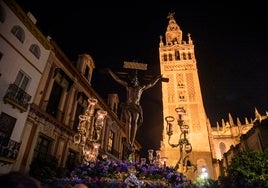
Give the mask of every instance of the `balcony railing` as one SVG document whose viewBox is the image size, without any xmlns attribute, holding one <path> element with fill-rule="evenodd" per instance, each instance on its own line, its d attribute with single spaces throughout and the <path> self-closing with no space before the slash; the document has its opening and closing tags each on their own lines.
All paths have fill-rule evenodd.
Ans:
<svg viewBox="0 0 268 188">
<path fill-rule="evenodd" d="M 7 103 L 11 104 L 12 106 L 17 108 L 22 112 L 26 112 L 28 108 L 30 99 L 31 99 L 31 96 L 25 92 L 25 91 L 20 88 L 15 84 L 10 84 L 5 96 L 4 97 L 4 102 Z"/>
<path fill-rule="evenodd" d="M 5 138 L 0 136 L 0 161 L 6 163 L 14 163 L 17 158 L 18 153 L 20 149 L 21 143 L 17 142 L 13 140 L 9 139 L 7 145 L 5 139 Z"/>
</svg>

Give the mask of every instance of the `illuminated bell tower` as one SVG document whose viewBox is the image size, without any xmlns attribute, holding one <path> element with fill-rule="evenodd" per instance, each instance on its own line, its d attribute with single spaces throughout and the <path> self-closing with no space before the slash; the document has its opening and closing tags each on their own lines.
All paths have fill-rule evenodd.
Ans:
<svg viewBox="0 0 268 188">
<path fill-rule="evenodd" d="M 169 82 L 162 82 L 162 94 L 164 126 L 162 135 L 163 139 L 161 142 L 161 156 L 167 157 L 167 165 L 172 166 L 176 165 L 180 157 L 179 148 L 177 147 L 171 147 L 169 143 L 178 143 L 180 136 L 180 129 L 176 121 L 178 116 L 175 110 L 177 108 L 184 108 L 186 112 L 184 119 L 185 124 L 189 125 L 189 130 L 187 136 L 192 148 L 191 152 L 189 154 L 189 163 L 184 166 L 192 167 L 192 170 L 184 168 L 185 172 L 190 179 L 195 179 L 201 172 L 202 167 L 206 167 L 211 178 L 213 178 L 212 156 L 209 139 L 208 127 L 209 125 L 203 103 L 198 74 L 193 42 L 189 33 L 187 42 L 182 40 L 182 31 L 174 18 L 174 13 L 170 13 L 168 17 L 169 21 L 165 36 L 165 43 L 163 37 L 160 36 L 159 54 L 160 62 L 160 70 L 163 77 L 169 78 Z M 173 116 L 175 120 L 173 123 L 173 132 L 174 132 L 169 141 L 168 140 L 166 119 L 164 118 L 169 116 Z"/>
</svg>

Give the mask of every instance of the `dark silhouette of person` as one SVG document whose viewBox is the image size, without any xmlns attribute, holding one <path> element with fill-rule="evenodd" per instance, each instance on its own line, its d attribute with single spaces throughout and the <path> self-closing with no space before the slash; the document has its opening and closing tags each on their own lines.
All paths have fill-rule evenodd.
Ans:
<svg viewBox="0 0 268 188">
<path fill-rule="evenodd" d="M 21 172 L 15 171 L 11 171 L 13 172 L 8 172 L 10 173 L 0 175 L 0 187 L 5 188 L 42 188 L 40 181 L 32 177 L 27 174 L 25 174 Z"/>
<path fill-rule="evenodd" d="M 115 73 L 108 68 L 107 71 L 116 82 L 125 87 L 126 91 L 126 103 L 123 107 L 122 112 L 124 117 L 126 121 L 126 125 L 128 126 L 128 140 L 130 148 L 129 148 L 132 152 L 135 148 L 133 147 L 136 135 L 137 129 L 142 125 L 143 119 L 143 110 L 140 104 L 140 100 L 143 92 L 144 91 L 154 86 L 162 77 L 161 75 L 158 75 L 151 80 L 148 84 L 142 84 L 139 82 L 138 75 L 138 70 L 133 70 L 133 73 L 129 75 L 130 80 L 128 81 L 123 80 L 118 77 Z"/>
</svg>

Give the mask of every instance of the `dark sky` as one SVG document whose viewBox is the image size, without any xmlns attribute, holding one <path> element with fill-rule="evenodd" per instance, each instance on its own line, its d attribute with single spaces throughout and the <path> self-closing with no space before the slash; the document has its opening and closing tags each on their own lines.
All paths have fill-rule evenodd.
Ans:
<svg viewBox="0 0 268 188">
<path fill-rule="evenodd" d="M 60 1 L 55 5 L 56 1 L 16 0 L 26 12 L 30 11 L 37 18 L 37 25 L 45 35 L 50 35 L 58 44 L 70 60 L 76 60 L 79 54 L 84 53 L 90 54 L 95 62 L 96 68 L 92 84 L 104 98 L 109 93 L 115 92 L 119 93 L 123 102 L 125 90 L 106 75 L 100 73 L 102 68 L 109 67 L 115 70 L 122 67 L 124 61 L 135 61 L 148 64 L 148 72 L 155 75 L 159 73 L 159 35 L 165 35 L 168 22 L 167 16 L 169 12 L 175 12 L 175 18 L 183 33 L 183 39 L 187 40 L 187 33 L 190 33 L 195 46 L 195 52 L 204 105 L 208 117 L 212 125 L 216 125 L 217 120 L 220 124 L 222 119 L 227 120 L 229 112 L 235 120 L 238 116 L 243 124 L 245 117 L 254 119 L 254 107 L 258 109 L 261 114 L 265 114 L 268 104 L 267 41 L 267 27 L 268 19 L 266 5 L 257 1 L 252 1 L 240 3 L 232 1 L 218 1 L 211 3 L 207 1 L 164 0 L 160 1 L 125 1 L 121 3 L 114 1 L 100 1 L 94 2 L 81 0 L 71 1 Z M 139 140 L 144 146 L 144 152 L 151 148 L 158 149 L 162 130 L 160 84 L 144 92 L 141 103 L 144 109 L 144 122 L 138 133 Z"/>
</svg>

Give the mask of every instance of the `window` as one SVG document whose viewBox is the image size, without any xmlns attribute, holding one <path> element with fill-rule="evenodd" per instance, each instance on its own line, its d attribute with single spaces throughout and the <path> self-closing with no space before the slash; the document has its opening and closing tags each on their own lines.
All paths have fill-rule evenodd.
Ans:
<svg viewBox="0 0 268 188">
<path fill-rule="evenodd" d="M 19 71 L 18 73 L 15 81 L 14 84 L 24 91 L 27 89 L 30 81 L 30 77 L 25 73 L 23 71 Z"/>
<path fill-rule="evenodd" d="M 164 54 L 164 61 L 167 61 L 167 54 Z"/>
<path fill-rule="evenodd" d="M 176 74 L 176 76 L 177 84 L 178 88 L 184 88 L 183 75 L 184 74 Z"/>
<path fill-rule="evenodd" d="M 34 44 L 31 45 L 29 50 L 31 51 L 29 52 L 33 52 L 32 53 L 38 60 L 40 57 L 40 49 L 38 45 Z"/>
<path fill-rule="evenodd" d="M 60 100 L 62 95 L 63 89 L 57 82 L 54 82 L 51 92 L 47 106 L 46 111 L 48 113 L 54 117 L 57 117 L 58 105 L 59 107 Z"/>
<path fill-rule="evenodd" d="M 7 146 L 9 141 L 14 128 L 16 122 L 16 118 L 13 117 L 3 112 L 2 112 L 0 116 L 0 146 Z"/>
<path fill-rule="evenodd" d="M 172 61 L 172 54 L 169 54 L 169 61 Z"/>
<path fill-rule="evenodd" d="M 50 157 L 50 149 L 52 144 L 52 140 L 45 136 L 41 135 L 38 138 L 36 146 L 34 152 L 34 158 L 36 158 L 42 160 L 46 160 L 49 155 Z"/>
<path fill-rule="evenodd" d="M 83 114 L 84 109 L 83 106 L 81 106 L 78 102 L 77 106 L 75 116 L 73 127 L 73 130 L 78 131 L 78 127 L 79 123 L 80 119 L 79 121 L 79 115 Z"/>
<path fill-rule="evenodd" d="M 27 111 L 27 108 L 31 99 L 31 96 L 25 91 L 28 89 L 31 78 L 26 74 L 22 71 L 19 71 L 15 80 L 13 84 L 10 84 L 8 89 L 4 97 L 4 101 L 11 104 L 12 106 L 17 108 L 20 109 L 21 112 L 23 112 Z"/>
<path fill-rule="evenodd" d="M 25 38 L 25 34 L 23 30 L 20 26 L 14 26 L 11 31 L 11 32 L 22 44 L 24 42 Z"/>
<path fill-rule="evenodd" d="M 2 58 L 3 57 L 3 53 L 1 51 L 0 54 L 0 62 Z"/>
<path fill-rule="evenodd" d="M 6 17 L 6 13 L 3 7 L 0 5 L 0 22 L 4 23 L 2 22 L 4 22 Z"/>
<path fill-rule="evenodd" d="M 65 166 L 68 171 L 71 172 L 76 166 L 76 161 L 78 161 L 78 156 L 77 152 L 73 151 L 74 150 L 70 150 L 69 149 L 68 154 Z"/>
<path fill-rule="evenodd" d="M 110 131 L 109 133 L 108 142 L 107 148 L 108 152 L 112 153 L 113 149 L 114 136 L 114 132 Z"/>
<path fill-rule="evenodd" d="M 188 59 L 192 59 L 191 53 L 189 51 L 188 55 Z"/>
<path fill-rule="evenodd" d="M 179 92 L 179 101 L 184 101 L 185 100 L 185 96 L 184 92 Z"/>
<path fill-rule="evenodd" d="M 186 53 L 181 54 L 183 55 L 183 60 L 186 60 Z"/>
<path fill-rule="evenodd" d="M 90 67 L 86 66 L 84 75 L 86 78 L 87 79 L 88 79 L 89 73 L 89 68 Z"/>
<path fill-rule="evenodd" d="M 180 55 L 179 51 L 176 50 L 175 53 L 175 60 L 180 60 Z"/>
<path fill-rule="evenodd" d="M 184 88 L 184 85 L 182 81 L 178 81 L 178 87 L 180 88 Z"/>
</svg>

